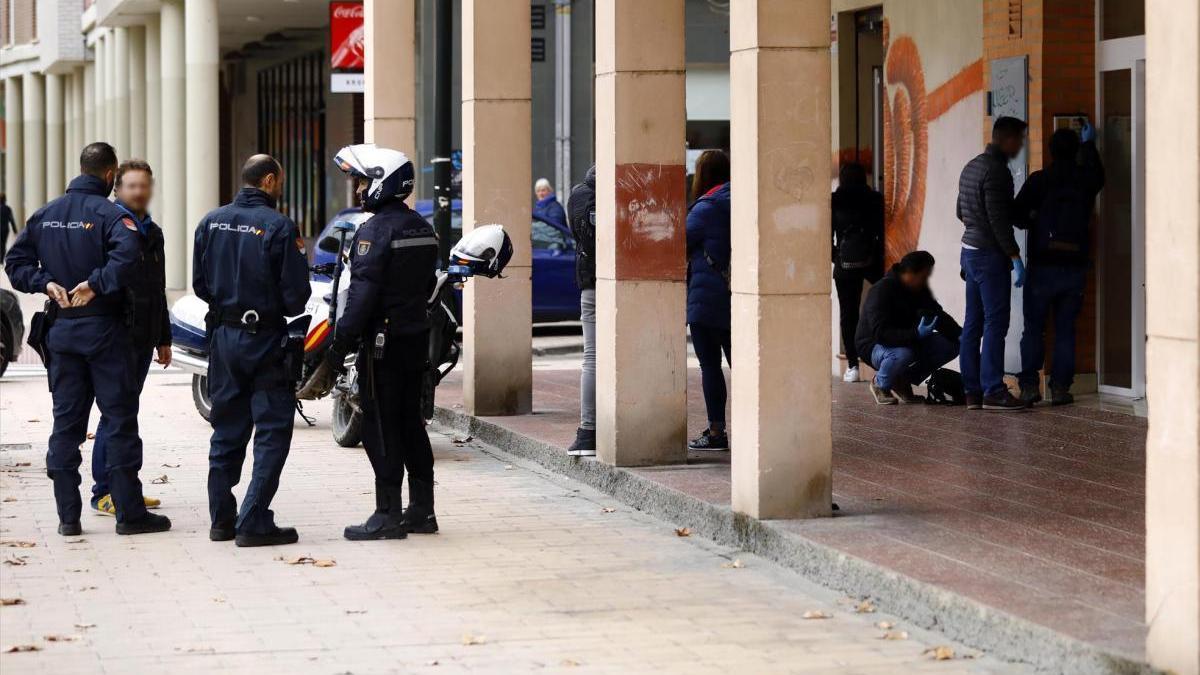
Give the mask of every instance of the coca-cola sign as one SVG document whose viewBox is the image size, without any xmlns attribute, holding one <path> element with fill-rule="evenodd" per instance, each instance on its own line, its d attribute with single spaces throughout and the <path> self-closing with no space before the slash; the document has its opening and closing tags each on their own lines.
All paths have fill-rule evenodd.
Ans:
<svg viewBox="0 0 1200 675">
<path fill-rule="evenodd" d="M 364 10 L 361 2 L 335 1 L 330 3 L 330 48 L 331 68 L 336 73 L 362 73 L 365 60 L 365 49 Z"/>
</svg>

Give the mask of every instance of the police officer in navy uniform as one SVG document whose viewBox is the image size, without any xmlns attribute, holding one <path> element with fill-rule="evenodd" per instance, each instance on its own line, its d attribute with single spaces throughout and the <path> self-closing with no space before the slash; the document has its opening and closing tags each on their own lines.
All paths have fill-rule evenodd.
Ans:
<svg viewBox="0 0 1200 675">
<path fill-rule="evenodd" d="M 49 306 L 54 318 L 46 339 L 49 384 L 53 399 L 54 427 L 48 443 L 47 472 L 53 483 L 62 536 L 81 534 L 80 447 L 86 435 L 90 410 L 95 400 L 109 425 L 107 475 L 116 509 L 117 534 L 137 534 L 169 530 L 169 518 L 146 511 L 138 475 L 142 462 L 142 443 L 138 433 L 138 390 L 127 322 L 126 290 L 141 250 L 137 224 L 107 198 L 112 189 L 118 164 L 114 149 L 105 142 L 87 145 L 80 156 L 81 175 L 72 180 L 66 193 L 34 213 L 6 258 L 6 269 L 15 289 L 29 293 L 45 292 L 57 306 Z"/>
<path fill-rule="evenodd" d="M 433 534 L 438 530 L 433 501 L 433 455 L 421 411 L 422 382 L 429 365 L 429 318 L 426 305 L 435 282 L 439 243 L 430 224 L 404 203 L 414 186 L 414 166 L 402 152 L 369 145 L 348 146 L 338 153 L 335 162 L 355 178 L 362 207 L 374 215 L 359 227 L 350 250 L 351 280 L 343 316 L 336 322 L 335 339 L 325 363 L 339 369 L 346 355 L 358 348 L 357 367 L 363 414 L 362 441 L 375 474 L 376 511 L 362 524 L 345 527 L 344 536 L 352 540 L 402 539 L 410 532 Z M 409 504 L 404 511 L 401 491 L 406 468 L 409 482 Z"/>
<path fill-rule="evenodd" d="M 294 385 L 290 371 L 286 317 L 301 314 L 311 293 L 305 247 L 293 221 L 275 209 L 282 192 L 285 171 L 273 157 L 259 154 L 248 159 L 242 170 L 243 187 L 232 203 L 208 213 L 196 228 L 193 265 L 193 285 L 196 295 L 208 303 L 209 351 L 208 381 L 213 431 L 210 444 L 208 487 L 211 522 L 210 539 L 217 542 L 235 539 L 238 546 L 263 546 L 295 543 L 299 539 L 295 528 L 277 526 L 270 508 L 290 446 L 295 406 Z M 252 430 L 254 434 L 253 472 L 239 512 L 232 491 L 240 476 Z"/>
</svg>

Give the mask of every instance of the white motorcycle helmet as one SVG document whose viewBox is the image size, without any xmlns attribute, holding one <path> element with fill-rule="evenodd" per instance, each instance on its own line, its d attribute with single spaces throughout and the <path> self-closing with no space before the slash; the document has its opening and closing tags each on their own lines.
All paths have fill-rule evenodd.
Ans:
<svg viewBox="0 0 1200 675">
<path fill-rule="evenodd" d="M 415 181 L 415 170 L 413 164 L 404 153 L 393 149 L 379 147 L 374 144 L 358 144 L 343 147 L 334 157 L 334 163 L 343 171 L 356 178 L 365 179 L 370 181 L 363 195 L 363 207 L 370 211 L 392 199 L 403 200 L 411 194 Z"/>
<path fill-rule="evenodd" d="M 500 224 L 479 225 L 462 237 L 452 250 L 450 256 L 451 266 L 467 266 L 473 275 L 495 278 L 501 273 L 513 255 L 513 246 L 509 237 Z"/>
</svg>

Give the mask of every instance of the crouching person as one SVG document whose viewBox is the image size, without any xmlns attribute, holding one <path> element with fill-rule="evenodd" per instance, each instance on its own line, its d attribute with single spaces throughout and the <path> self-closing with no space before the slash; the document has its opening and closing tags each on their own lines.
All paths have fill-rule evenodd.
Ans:
<svg viewBox="0 0 1200 675">
<path fill-rule="evenodd" d="M 913 393 L 912 385 L 921 383 L 936 370 L 955 358 L 958 353 L 961 327 L 936 301 L 928 284 L 936 262 L 933 256 L 925 251 L 914 251 L 904 256 L 868 293 L 856 331 L 855 342 L 859 357 L 877 370 L 870 388 L 875 401 L 881 405 L 924 402 Z"/>
</svg>

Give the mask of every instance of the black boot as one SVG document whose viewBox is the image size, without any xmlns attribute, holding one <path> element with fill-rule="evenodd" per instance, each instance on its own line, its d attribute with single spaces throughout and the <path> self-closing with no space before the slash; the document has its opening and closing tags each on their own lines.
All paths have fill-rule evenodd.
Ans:
<svg viewBox="0 0 1200 675">
<path fill-rule="evenodd" d="M 434 510 L 434 483 L 432 479 L 415 478 L 410 472 L 409 477 L 409 490 L 410 496 L 409 505 L 403 516 L 403 524 L 406 532 L 421 534 L 433 534 L 438 532 L 438 526 Z"/>
<path fill-rule="evenodd" d="M 118 522 L 116 526 L 116 533 L 120 535 L 127 535 L 153 533 L 166 531 L 171 528 L 171 521 L 166 516 L 155 514 L 148 512 L 144 512 L 140 518 L 123 522 Z"/>
<path fill-rule="evenodd" d="M 402 518 L 402 498 L 401 487 L 376 482 L 376 510 L 363 524 L 348 526 L 344 529 L 344 537 L 349 540 L 362 541 L 389 539 L 403 539 L 407 537 Z"/>
<path fill-rule="evenodd" d="M 287 545 L 296 543 L 298 539 L 298 533 L 296 529 L 291 527 L 281 527 L 275 526 L 271 531 L 263 533 L 238 533 L 235 537 L 235 546 L 240 547 L 253 547 Z"/>
</svg>

